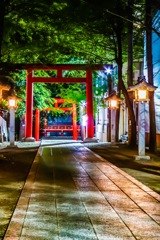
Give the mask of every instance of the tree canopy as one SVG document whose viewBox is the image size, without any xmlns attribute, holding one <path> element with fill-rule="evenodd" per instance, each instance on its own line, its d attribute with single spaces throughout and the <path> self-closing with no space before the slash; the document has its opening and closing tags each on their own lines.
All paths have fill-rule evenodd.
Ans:
<svg viewBox="0 0 160 240">
<path fill-rule="evenodd" d="M 107 64 L 119 61 L 118 42 L 118 38 L 120 35 L 122 46 L 122 64 L 128 59 L 127 46 L 127 32 L 128 22 L 132 21 L 134 27 L 133 42 L 133 55 L 134 59 L 140 59 L 143 55 L 143 40 L 145 27 L 144 18 L 144 1 L 133 0 L 133 19 L 131 21 L 128 15 L 129 1 L 114 0 L 109 2 L 105 0 L 87 0 L 83 1 L 79 0 L 70 1 L 66 0 L 55 1 L 51 0 L 36 0 L 32 1 L 28 0 L 1 0 L 0 3 L 0 72 L 1 74 L 0 81 L 13 85 L 14 81 L 18 91 L 22 92 L 22 97 L 24 96 L 25 78 L 20 72 L 18 79 L 16 74 L 9 71 L 7 66 L 18 63 L 40 63 L 44 64 L 71 63 L 100 63 Z M 46 93 L 48 86 L 45 84 L 35 90 L 35 103 L 38 107 L 42 102 L 46 103 L 45 95 L 47 99 L 52 96 L 51 91 L 44 95 L 44 101 L 39 102 L 42 96 L 42 92 Z M 68 89 L 68 95 L 70 95 L 71 85 Z M 152 1 L 155 7 L 157 2 Z M 60 94 L 60 89 L 59 91 L 54 95 Z M 77 86 L 72 87 L 76 88 Z"/>
</svg>

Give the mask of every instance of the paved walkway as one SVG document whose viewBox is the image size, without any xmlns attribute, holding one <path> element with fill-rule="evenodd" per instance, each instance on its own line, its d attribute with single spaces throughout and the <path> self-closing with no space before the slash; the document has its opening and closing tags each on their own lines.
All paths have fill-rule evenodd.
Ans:
<svg viewBox="0 0 160 240">
<path fill-rule="evenodd" d="M 49 147 L 48 142 L 42 142 L 43 147 L 41 147 L 35 159 L 20 197 L 5 236 L 4 240 L 35 240 L 86 240 L 115 240 L 119 239 L 128 240 L 136 239 L 149 240 L 156 240 L 160 239 L 160 195 L 156 193 L 102 158 L 95 154 L 80 143 L 56 144 Z"/>
</svg>

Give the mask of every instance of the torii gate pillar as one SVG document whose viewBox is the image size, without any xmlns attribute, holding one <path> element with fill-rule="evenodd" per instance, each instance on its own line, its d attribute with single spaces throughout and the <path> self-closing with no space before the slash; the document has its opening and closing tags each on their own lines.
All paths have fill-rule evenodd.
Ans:
<svg viewBox="0 0 160 240">
<path fill-rule="evenodd" d="M 73 120 L 72 119 L 73 123 L 73 140 L 77 140 L 78 135 L 77 137 L 78 133 L 77 135 L 77 119 L 76 108 L 76 104 L 73 104 L 73 115 L 72 113 L 73 118 L 72 116 Z"/>
<path fill-rule="evenodd" d="M 32 118 L 33 110 L 33 87 L 32 74 L 33 70 L 31 69 L 27 69 L 27 73 L 26 90 L 26 124 L 25 135 L 26 141 L 29 141 L 33 140 L 34 142 L 34 138 L 32 136 L 33 125 L 32 122 L 33 116 Z"/>
<path fill-rule="evenodd" d="M 90 139 L 94 137 L 94 125 L 93 108 L 93 95 L 92 78 L 92 72 L 91 70 L 87 70 L 86 75 L 86 103 L 87 119 L 87 138 Z"/>
<path fill-rule="evenodd" d="M 35 140 L 38 141 L 39 141 L 39 137 L 40 125 L 40 110 L 37 108 L 36 107 L 35 114 Z"/>
</svg>

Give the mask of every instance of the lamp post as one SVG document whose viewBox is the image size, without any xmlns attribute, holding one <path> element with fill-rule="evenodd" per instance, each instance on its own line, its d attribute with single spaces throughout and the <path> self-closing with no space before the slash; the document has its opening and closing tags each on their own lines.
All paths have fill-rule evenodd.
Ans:
<svg viewBox="0 0 160 240">
<path fill-rule="evenodd" d="M 17 97 L 15 95 L 11 95 L 13 96 L 8 97 L 8 104 L 10 112 L 10 130 L 9 134 L 10 142 L 10 146 L 15 146 L 15 110 L 17 106 Z"/>
<path fill-rule="evenodd" d="M 145 103 L 150 101 L 149 100 L 148 93 L 151 92 L 155 91 L 157 87 L 153 86 L 148 83 L 147 83 L 145 79 L 141 79 L 136 85 L 128 87 L 128 92 L 134 92 L 134 100 L 138 105 L 138 156 L 135 156 L 135 160 L 148 159 L 150 159 L 150 156 L 146 156 L 145 153 Z"/>
<path fill-rule="evenodd" d="M 105 103 L 107 100 L 108 104 L 108 107 L 111 111 L 111 130 L 110 128 L 111 134 L 111 143 L 115 143 L 116 141 L 116 111 L 119 107 L 119 103 L 123 100 L 117 96 L 115 91 L 114 91 L 106 98 L 104 98 Z"/>
</svg>

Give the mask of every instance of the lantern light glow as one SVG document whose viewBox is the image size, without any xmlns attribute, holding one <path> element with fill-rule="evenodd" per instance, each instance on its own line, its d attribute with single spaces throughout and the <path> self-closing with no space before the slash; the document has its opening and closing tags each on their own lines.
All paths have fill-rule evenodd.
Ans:
<svg viewBox="0 0 160 240">
<path fill-rule="evenodd" d="M 15 107 L 16 103 L 15 99 L 9 99 L 9 107 Z"/>
<path fill-rule="evenodd" d="M 9 97 L 8 98 L 8 107 L 11 108 L 15 108 L 16 110 L 17 106 L 17 100 L 21 99 L 19 98 L 14 95 Z"/>
<path fill-rule="evenodd" d="M 147 90 L 143 90 L 139 89 L 138 92 L 138 99 L 141 100 L 146 100 L 147 98 Z"/>
<path fill-rule="evenodd" d="M 117 100 L 111 100 L 110 103 L 110 107 L 113 108 L 117 108 Z"/>
<path fill-rule="evenodd" d="M 109 103 L 108 104 L 109 109 L 118 109 L 119 107 L 119 105 L 122 100 L 122 98 L 118 97 L 116 94 L 115 90 L 113 90 L 111 94 L 106 98 L 104 98 L 104 101 Z"/>
</svg>

